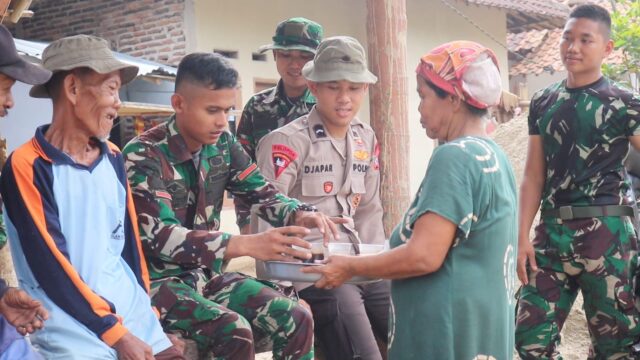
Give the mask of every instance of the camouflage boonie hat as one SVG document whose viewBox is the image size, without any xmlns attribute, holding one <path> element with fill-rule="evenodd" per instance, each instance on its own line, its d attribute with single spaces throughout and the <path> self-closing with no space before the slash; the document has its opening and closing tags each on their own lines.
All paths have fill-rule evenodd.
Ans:
<svg viewBox="0 0 640 360">
<path fill-rule="evenodd" d="M 295 17 L 280 22 L 277 26 L 275 36 L 272 37 L 273 43 L 261 46 L 258 52 L 263 53 L 270 49 L 297 50 L 306 51 L 315 54 L 316 50 L 322 39 L 323 35 L 323 29 L 321 25 L 311 20 L 301 17 Z"/>
</svg>

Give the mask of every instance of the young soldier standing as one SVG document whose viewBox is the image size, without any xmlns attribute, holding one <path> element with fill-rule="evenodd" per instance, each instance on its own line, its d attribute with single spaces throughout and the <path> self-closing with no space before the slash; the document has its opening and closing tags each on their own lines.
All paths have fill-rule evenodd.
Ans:
<svg viewBox="0 0 640 360">
<path fill-rule="evenodd" d="M 312 60 L 318 45 L 322 39 L 323 29 L 321 25 L 306 18 L 298 17 L 285 20 L 278 24 L 272 44 L 265 45 L 260 48 L 260 52 L 272 50 L 278 73 L 281 78 L 276 86 L 255 94 L 247 103 L 244 108 L 237 132 L 241 144 L 254 161 L 256 157 L 255 150 L 260 139 L 272 131 L 289 123 L 295 119 L 308 113 L 316 102 L 314 97 L 308 90 L 306 81 L 302 75 L 301 70 L 308 61 Z"/>
<path fill-rule="evenodd" d="M 532 99 L 529 117 L 529 148 L 520 200 L 518 275 L 523 284 L 516 327 L 516 347 L 522 359 L 556 359 L 561 330 L 579 289 L 584 297 L 584 307 L 592 340 L 590 358 L 605 359 L 629 358 L 629 347 L 638 335 L 638 314 L 634 304 L 632 283 L 637 266 L 637 238 L 633 224 L 633 195 L 622 164 L 630 145 L 640 148 L 640 101 L 602 75 L 601 64 L 614 48 L 610 33 L 611 21 L 607 10 L 595 5 L 580 5 L 573 10 L 564 28 L 560 48 L 562 60 L 568 72 L 566 79 L 539 92 Z M 539 206 L 541 210 L 541 220 L 532 243 L 527 236 Z"/>
<path fill-rule="evenodd" d="M 379 196 L 380 179 L 377 142 L 372 128 L 361 122 L 356 116 L 370 83 L 375 83 L 378 79 L 367 70 L 365 52 L 361 45 L 351 37 L 339 36 L 326 39 L 320 44 L 314 60 L 306 64 L 302 72 L 309 83 L 309 89 L 318 101 L 310 113 L 265 136 L 258 146 L 257 161 L 265 176 L 283 193 L 314 205 L 329 216 L 342 217 L 350 221 L 341 228 L 341 238 L 354 243 L 384 244 L 385 236 L 382 221 L 382 208 Z M 382 359 L 373 333 L 385 341 L 387 337 L 389 302 L 389 281 L 381 281 L 363 285 L 346 284 L 334 289 L 320 289 L 310 286 L 297 284 L 301 298 L 310 303 L 314 316 L 316 334 L 323 344 L 323 349 L 328 359 Z"/>
<path fill-rule="evenodd" d="M 272 131 L 289 123 L 295 119 L 308 113 L 316 101 L 314 97 L 308 90 L 306 81 L 302 75 L 301 70 L 308 61 L 312 60 L 318 45 L 322 39 L 324 29 L 318 23 L 302 17 L 286 19 L 278 24 L 272 44 L 265 45 L 260 48 L 260 52 L 272 50 L 278 73 L 281 78 L 276 86 L 255 94 L 245 105 L 237 131 L 237 135 L 241 145 L 255 162 L 256 156 L 256 148 L 260 139 Z M 249 233 L 249 207 L 238 198 L 234 198 L 238 220 L 238 225 L 242 233 Z"/>
</svg>

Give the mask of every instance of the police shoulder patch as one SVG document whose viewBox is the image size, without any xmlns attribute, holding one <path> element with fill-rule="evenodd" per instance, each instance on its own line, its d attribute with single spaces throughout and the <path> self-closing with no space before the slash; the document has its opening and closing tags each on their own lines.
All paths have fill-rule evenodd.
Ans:
<svg viewBox="0 0 640 360">
<path fill-rule="evenodd" d="M 272 144 L 272 159 L 274 166 L 274 173 L 276 180 L 284 171 L 298 156 L 297 152 L 289 147 L 283 144 Z"/>
</svg>

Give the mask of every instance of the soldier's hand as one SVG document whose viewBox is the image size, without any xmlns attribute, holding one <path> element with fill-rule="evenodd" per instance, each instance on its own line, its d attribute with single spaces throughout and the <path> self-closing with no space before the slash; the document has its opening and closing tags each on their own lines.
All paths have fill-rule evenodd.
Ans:
<svg viewBox="0 0 640 360">
<path fill-rule="evenodd" d="M 21 335 L 25 335 L 28 333 L 32 333 L 44 326 L 44 322 L 48 317 L 48 312 L 39 301 L 33 299 L 25 292 L 17 288 L 9 288 L 0 300 L 0 312 L 10 324 L 12 324 Z"/>
<path fill-rule="evenodd" d="M 294 248 L 293 246 L 300 248 L 307 249 L 311 249 L 311 244 L 301 238 L 311 233 L 308 229 L 300 226 L 285 226 L 287 227 L 273 228 L 261 233 L 250 235 L 238 235 L 231 238 L 228 245 L 227 252 L 231 250 L 238 253 L 238 255 L 246 255 L 261 260 L 291 261 L 296 259 L 309 259 L 311 256 L 311 252 Z"/>
<path fill-rule="evenodd" d="M 519 279 L 523 285 L 527 285 L 529 282 L 527 271 L 527 262 L 533 272 L 537 271 L 538 269 L 535 257 L 535 252 L 533 246 L 528 238 L 523 238 L 519 240 L 518 246 L 517 267 L 517 274 Z"/>
<path fill-rule="evenodd" d="M 331 236 L 337 240 L 340 238 L 338 229 L 336 224 L 344 224 L 350 221 L 347 219 L 336 217 L 329 217 L 320 212 L 298 211 L 295 215 L 294 224 L 308 228 L 318 228 L 323 235 L 323 238 L 325 246 L 329 243 Z"/>
<path fill-rule="evenodd" d="M 328 289 L 332 289 L 341 285 L 352 277 L 354 276 L 353 270 L 351 265 L 349 256 L 332 255 L 323 266 L 309 266 L 301 268 L 301 272 L 306 273 L 318 273 L 322 275 L 321 279 L 317 281 L 314 285 L 319 288 Z"/>
<path fill-rule="evenodd" d="M 124 336 L 113 345 L 113 347 L 118 354 L 118 360 L 154 360 L 152 348 L 141 340 L 129 332 L 127 332 Z"/>
</svg>

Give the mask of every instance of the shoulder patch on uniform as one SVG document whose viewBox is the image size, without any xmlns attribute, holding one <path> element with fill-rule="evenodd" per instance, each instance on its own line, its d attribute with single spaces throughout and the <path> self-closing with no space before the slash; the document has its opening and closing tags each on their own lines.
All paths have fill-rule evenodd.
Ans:
<svg viewBox="0 0 640 360">
<path fill-rule="evenodd" d="M 172 197 L 170 193 L 165 191 L 155 191 L 155 196 L 158 198 L 162 198 L 171 201 L 172 199 Z"/>
<path fill-rule="evenodd" d="M 295 160 L 298 156 L 297 152 L 285 145 L 281 144 L 272 144 L 272 159 L 274 166 L 274 173 L 276 180 L 290 164 L 291 162 Z"/>
<path fill-rule="evenodd" d="M 249 166 L 237 176 L 240 181 L 242 181 L 248 177 L 253 171 L 257 169 L 257 165 L 255 163 L 251 163 L 251 165 Z"/>
<path fill-rule="evenodd" d="M 313 131 L 317 138 L 323 138 L 327 136 L 324 128 L 323 125 L 319 124 L 318 124 L 313 127 Z"/>
</svg>

